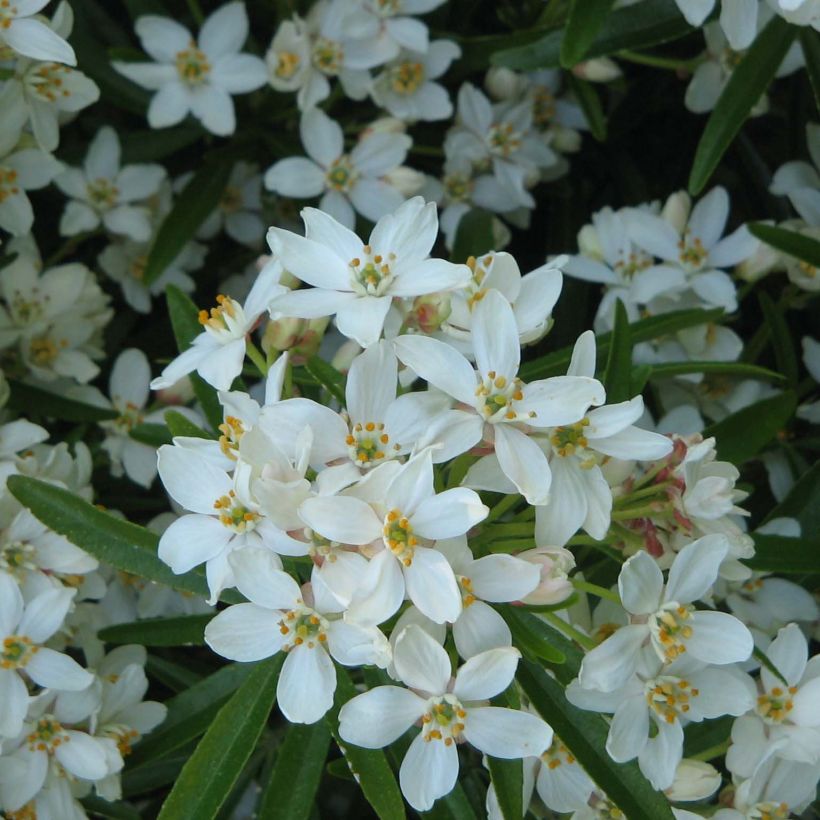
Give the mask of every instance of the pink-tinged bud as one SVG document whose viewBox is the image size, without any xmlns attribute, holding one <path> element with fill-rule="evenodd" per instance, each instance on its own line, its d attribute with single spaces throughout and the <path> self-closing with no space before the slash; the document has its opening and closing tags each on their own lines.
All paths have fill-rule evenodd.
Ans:
<svg viewBox="0 0 820 820">
<path fill-rule="evenodd" d="M 559 603 L 569 598 L 574 590 L 567 574 L 575 567 L 575 559 L 571 552 L 562 548 L 554 548 L 538 547 L 516 555 L 521 559 L 539 565 L 541 574 L 541 579 L 537 588 L 521 601 L 526 605 L 551 605 Z"/>
<path fill-rule="evenodd" d="M 406 197 L 410 197 L 416 194 L 424 185 L 426 181 L 426 175 L 407 166 L 400 166 L 385 174 L 383 178 L 388 184 L 397 189 L 400 193 Z"/>
<path fill-rule="evenodd" d="M 184 376 L 169 387 L 158 391 L 154 394 L 157 401 L 161 404 L 166 406 L 185 405 L 194 399 L 194 392 L 192 382 L 188 376 Z"/>
<path fill-rule="evenodd" d="M 523 92 L 526 82 L 523 77 L 510 69 L 505 67 L 493 67 L 488 70 L 485 79 L 484 86 L 490 96 L 497 100 L 510 100 Z"/>
<path fill-rule="evenodd" d="M 360 132 L 359 137 L 360 141 L 378 133 L 395 134 L 402 134 L 406 132 L 407 124 L 403 121 L 394 117 L 383 117 L 375 120 L 369 124 Z"/>
<path fill-rule="evenodd" d="M 338 349 L 332 358 L 330 363 L 335 369 L 344 374 L 347 373 L 354 359 L 361 353 L 362 349 L 354 340 L 346 340 Z"/>
<path fill-rule="evenodd" d="M 621 68 L 611 59 L 602 57 L 588 60 L 575 65 L 572 69 L 572 73 L 579 78 L 592 82 L 609 82 L 622 76 Z"/>
<path fill-rule="evenodd" d="M 266 354 L 272 350 L 279 352 L 286 350 L 290 351 L 290 359 L 293 364 L 302 364 L 309 358 L 317 353 L 326 329 L 329 323 L 329 317 L 306 320 L 292 317 L 284 317 L 279 319 L 268 321 L 261 343 Z"/>
<path fill-rule="evenodd" d="M 439 293 L 427 294 L 416 297 L 405 321 L 408 327 L 416 328 L 424 333 L 429 334 L 438 330 L 451 314 L 451 303 L 449 293 L 443 292 Z"/>
<path fill-rule="evenodd" d="M 679 191 L 669 196 L 661 212 L 661 217 L 675 228 L 679 234 L 683 234 L 687 224 L 691 210 L 692 204 L 690 196 L 684 191 Z"/>
</svg>

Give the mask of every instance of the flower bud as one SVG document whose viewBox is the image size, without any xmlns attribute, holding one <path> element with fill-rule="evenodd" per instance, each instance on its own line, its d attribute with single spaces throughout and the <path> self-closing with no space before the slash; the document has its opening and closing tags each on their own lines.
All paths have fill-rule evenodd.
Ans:
<svg viewBox="0 0 820 820">
<path fill-rule="evenodd" d="M 575 559 L 571 552 L 563 548 L 538 547 L 516 555 L 521 559 L 539 565 L 541 573 L 541 579 L 538 587 L 521 601 L 525 604 L 532 605 L 551 605 L 559 603 L 569 598 L 573 591 L 572 585 L 568 578 L 568 574 L 575 566 Z"/>
<path fill-rule="evenodd" d="M 580 150 L 582 139 L 580 132 L 574 129 L 555 123 L 552 127 L 551 131 L 552 135 L 551 147 L 562 153 L 575 153 Z"/>
<path fill-rule="evenodd" d="M 382 117 L 373 121 L 362 130 L 359 135 L 359 141 L 378 133 L 395 134 L 401 134 L 405 133 L 407 125 L 404 121 L 394 117 Z"/>
<path fill-rule="evenodd" d="M 406 166 L 400 166 L 385 174 L 383 178 L 388 184 L 397 189 L 400 193 L 406 197 L 414 196 L 424 185 L 426 181 L 426 176 L 422 173 Z"/>
<path fill-rule="evenodd" d="M 713 766 L 706 762 L 690 759 L 683 759 L 678 766 L 673 783 L 665 792 L 668 798 L 674 802 L 698 801 L 706 799 L 718 789 L 721 783 L 721 775 Z"/>
<path fill-rule="evenodd" d="M 290 317 L 282 317 L 268 322 L 261 343 L 266 355 L 272 350 L 279 351 L 290 350 L 291 362 L 295 364 L 300 364 L 317 353 L 325 331 L 330 321 L 329 317 L 323 317 L 309 320 Z"/>
<path fill-rule="evenodd" d="M 442 292 L 422 295 L 416 298 L 405 320 L 409 327 L 416 328 L 427 334 L 437 331 L 450 315 L 451 311 L 450 293 Z"/>
<path fill-rule="evenodd" d="M 579 252 L 583 255 L 598 260 L 603 259 L 603 254 L 598 234 L 595 228 L 592 224 L 586 224 L 580 230 L 577 237 Z"/>
<path fill-rule="evenodd" d="M 361 353 L 362 349 L 354 340 L 346 340 L 338 349 L 332 358 L 330 363 L 335 369 L 344 374 L 347 373 L 354 359 Z"/>
<path fill-rule="evenodd" d="M 507 100 L 515 97 L 521 93 L 525 81 L 520 75 L 508 68 L 504 67 L 493 67 L 488 70 L 485 79 L 484 86 L 490 96 L 497 100 Z"/>
<path fill-rule="evenodd" d="M 752 255 L 737 265 L 734 273 L 741 279 L 751 283 L 759 280 L 772 271 L 783 267 L 783 256 L 770 245 L 760 242 Z"/>
<path fill-rule="evenodd" d="M 683 234 L 687 224 L 692 205 L 691 199 L 685 191 L 679 191 L 669 196 L 661 212 L 661 218 L 671 224 L 679 234 Z"/>
<path fill-rule="evenodd" d="M 194 397 L 194 392 L 192 382 L 188 376 L 184 376 L 168 388 L 162 389 L 156 392 L 155 397 L 160 404 L 168 406 L 188 404 Z"/>
<path fill-rule="evenodd" d="M 592 82 L 609 82 L 623 76 L 620 67 L 610 58 L 601 57 L 588 60 L 575 65 L 572 70 L 572 73 L 579 78 Z"/>
</svg>

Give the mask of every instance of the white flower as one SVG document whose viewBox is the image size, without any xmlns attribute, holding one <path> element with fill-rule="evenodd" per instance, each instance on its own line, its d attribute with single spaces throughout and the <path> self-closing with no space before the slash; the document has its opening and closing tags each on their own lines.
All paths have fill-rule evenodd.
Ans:
<svg viewBox="0 0 820 820">
<path fill-rule="evenodd" d="M 151 388 L 155 390 L 170 387 L 181 378 L 195 370 L 207 382 L 219 390 L 228 391 L 234 379 L 240 374 L 245 356 L 247 335 L 253 330 L 261 315 L 268 310 L 275 297 L 287 289 L 278 283 L 282 269 L 278 263 L 270 263 L 260 272 L 244 304 L 240 304 L 229 296 L 217 295 L 217 306 L 208 311 L 200 311 L 199 320 L 205 330 L 193 340 L 191 346 L 173 360 L 151 384 Z"/>
<path fill-rule="evenodd" d="M 206 574 L 211 595 L 210 603 L 214 603 L 223 589 L 234 585 L 233 570 L 227 559 L 231 552 L 249 547 L 273 548 L 282 533 L 261 513 L 248 485 L 250 476 L 248 469 L 238 470 L 234 477 L 219 467 L 204 453 L 182 446 L 164 445 L 159 449 L 158 470 L 164 486 L 173 499 L 191 513 L 176 519 L 160 537 L 158 555 L 177 574 L 183 573 L 202 563 L 206 563 Z"/>
<path fill-rule="evenodd" d="M 344 705 L 340 713 L 340 735 L 344 741 L 368 748 L 382 748 L 397 739 L 418 719 L 422 721 L 422 730 L 413 740 L 401 765 L 399 776 L 402 792 L 412 807 L 424 812 L 454 787 L 458 774 L 457 743 L 466 741 L 485 754 L 505 759 L 515 759 L 539 754 L 551 744 L 551 728 L 535 715 L 510 709 L 480 705 L 506 688 L 512 681 L 520 655 L 513 647 L 492 649 L 475 656 L 462 665 L 452 681 L 450 660 L 443 648 L 418 626 L 410 625 L 400 635 L 395 645 L 394 660 L 397 673 L 409 689 L 392 686 L 381 686 L 357 696 Z"/>
<path fill-rule="evenodd" d="M 414 15 L 425 14 L 440 6 L 445 0 L 385 0 L 364 0 L 363 7 L 377 17 L 380 23 L 380 45 L 386 60 L 393 59 L 402 47 L 419 52 L 426 53 L 431 45 L 428 40 L 428 32 L 425 24 L 406 15 Z"/>
<path fill-rule="evenodd" d="M 580 685 L 587 689 L 611 692 L 625 683 L 636 669 L 640 650 L 648 640 L 660 660 L 669 663 L 684 654 L 706 664 L 721 665 L 745 661 L 753 650 L 752 636 L 744 625 L 731 615 L 718 611 L 696 610 L 691 603 L 705 596 L 717 578 L 718 569 L 728 550 L 726 538 L 711 534 L 690 543 L 675 557 L 665 588 L 662 574 L 655 561 L 646 552 L 638 552 L 624 564 L 617 584 L 624 609 L 633 616 L 632 623 L 621 628 L 585 656 L 579 674 Z"/>
<path fill-rule="evenodd" d="M 769 189 L 771 193 L 781 196 L 787 196 L 792 205 L 805 222 L 812 227 L 820 226 L 820 174 L 817 169 L 820 168 L 820 125 L 811 122 L 806 124 L 806 141 L 812 164 L 802 160 L 790 161 L 778 168 L 774 175 Z"/>
<path fill-rule="evenodd" d="M 520 360 L 518 328 L 512 308 L 500 292 L 490 289 L 476 306 L 472 318 L 472 339 L 477 367 L 446 343 L 419 335 L 402 335 L 393 342 L 399 359 L 432 385 L 450 395 L 472 411 L 459 411 L 460 421 L 440 433 L 452 455 L 468 450 L 484 439 L 493 444 L 495 452 L 489 471 L 502 474 L 532 505 L 545 503 L 549 490 L 551 477 L 546 456 L 528 434 L 537 428 L 575 422 L 584 415 L 590 405 L 603 403 L 604 389 L 595 379 L 573 376 L 552 378 L 525 384 L 517 377 Z M 473 487 L 495 489 L 495 485 L 486 488 L 481 467 L 472 469 L 465 481 Z"/>
<path fill-rule="evenodd" d="M 369 347 L 380 338 L 393 297 L 414 297 L 425 294 L 456 289 L 470 281 L 469 268 L 442 260 L 428 258 L 438 232 L 436 206 L 414 196 L 393 213 L 381 217 L 371 233 L 367 244 L 328 215 L 313 208 L 303 208 L 302 215 L 307 230 L 304 239 L 292 232 L 271 227 L 268 236 L 269 244 L 285 268 L 296 276 L 314 287 L 285 294 L 272 306 L 272 312 L 306 318 L 336 314 L 336 325 L 342 334 L 357 341 L 363 347 Z"/>
<path fill-rule="evenodd" d="M 456 621 L 462 609 L 462 599 L 454 574 L 444 555 L 427 545 L 441 539 L 462 535 L 487 516 L 488 510 L 476 493 L 465 488 L 452 488 L 436 495 L 430 450 L 425 450 L 398 469 L 394 462 L 373 469 L 367 476 L 367 480 L 345 494 L 307 498 L 300 506 L 299 515 L 310 528 L 327 539 L 343 544 L 363 546 L 381 542 L 383 547 L 371 560 L 348 612 L 349 618 L 362 623 L 381 623 L 397 611 L 406 594 L 421 612 L 437 623 Z M 391 468 L 392 479 L 386 487 L 379 481 L 385 468 Z M 355 495 L 357 491 L 377 495 L 372 504 Z"/>
<path fill-rule="evenodd" d="M 263 241 L 265 228 L 261 213 L 261 193 L 262 181 L 258 166 L 240 161 L 233 168 L 229 176 L 227 184 L 216 209 L 205 221 L 197 232 L 197 238 L 212 239 L 222 228 L 235 241 L 253 248 L 258 247 Z"/>
<path fill-rule="evenodd" d="M 156 61 L 152 63 L 131 63 L 115 61 L 111 64 L 117 71 L 148 90 L 155 92 L 148 107 L 148 122 L 152 128 L 163 128 L 180 122 L 190 112 L 200 121 L 205 129 L 219 136 L 234 134 L 236 126 L 234 106 L 230 95 L 249 93 L 267 82 L 266 66 L 260 58 L 239 52 L 248 36 L 249 24 L 244 2 L 230 2 L 220 7 L 205 19 L 197 39 L 182 25 L 168 18 L 150 15 L 137 18 L 135 29 L 144 49 Z"/>
<path fill-rule="evenodd" d="M 446 89 L 436 81 L 448 70 L 451 63 L 461 55 L 461 48 L 450 40 L 438 40 L 430 43 L 426 52 L 404 51 L 392 62 L 388 64 L 374 80 L 371 93 L 375 102 L 394 116 L 407 122 L 443 120 L 452 116 L 453 107 Z"/>
<path fill-rule="evenodd" d="M 49 0 L 15 0 L 0 6 L 0 43 L 4 43 L 19 54 L 32 59 L 76 65 L 76 56 L 71 46 L 44 22 L 33 17 L 48 4 Z"/>
<path fill-rule="evenodd" d="M 63 168 L 62 164 L 51 155 L 37 148 L 28 148 L 17 145 L 18 133 L 4 129 L 0 133 L 0 227 L 17 237 L 29 233 L 34 222 L 34 212 L 25 191 L 41 189 L 48 185 Z"/>
<path fill-rule="evenodd" d="M 574 811 L 586 806 L 595 784 L 569 749 L 558 737 L 554 736 L 550 747 L 541 754 L 536 781 L 536 788 L 538 795 L 548 808 L 560 813 Z"/>
<path fill-rule="evenodd" d="M 343 665 L 386 664 L 387 640 L 377 628 L 354 625 L 338 618 L 334 607 L 330 611 L 308 597 L 290 576 L 280 570 L 271 553 L 264 550 L 248 550 L 234 564 L 237 587 L 251 602 L 232 606 L 218 614 L 206 627 L 205 640 L 213 650 L 230 659 L 244 662 L 262 660 L 281 650 L 287 653 L 277 685 L 277 705 L 290 722 L 313 723 L 320 719 L 332 705 L 336 684 L 336 673 L 331 657 Z"/>
<path fill-rule="evenodd" d="M 4 703 L 0 715 L 0 736 L 13 737 L 20 732 L 28 709 L 29 695 L 22 674 L 44 688 L 71 691 L 84 689 L 92 683 L 93 676 L 81 667 L 70 657 L 42 645 L 60 628 L 77 590 L 66 588 L 49 588 L 38 594 L 25 605 L 21 592 L 13 578 L 4 572 L 0 572 L 0 702 Z"/>
<path fill-rule="evenodd" d="M 102 223 L 105 229 L 113 233 L 125 235 L 136 241 L 147 241 L 151 234 L 150 213 L 147 207 L 133 204 L 157 193 L 165 176 L 165 169 L 157 164 L 120 165 L 120 140 L 112 127 L 103 126 L 90 144 L 83 168 L 68 168 L 56 177 L 55 183 L 70 199 L 60 221 L 60 233 L 66 237 L 96 229 Z"/>
<path fill-rule="evenodd" d="M 380 132 L 364 136 L 349 153 L 345 152 L 342 128 L 317 107 L 302 114 L 300 132 L 305 150 L 310 158 L 292 157 L 281 160 L 269 168 L 264 177 L 265 187 L 284 196 L 307 198 L 323 195 L 318 206 L 346 228 L 355 228 L 355 210 L 373 222 L 401 206 L 404 196 L 383 177 L 403 163 L 412 141 L 408 135 Z"/>
<path fill-rule="evenodd" d="M 461 613 L 452 626 L 453 638 L 459 655 L 466 659 L 490 649 L 512 645 L 512 637 L 506 622 L 489 604 L 522 600 L 537 587 L 540 579 L 540 571 L 537 566 L 510 555 L 487 555 L 475 561 L 467 545 L 466 537 L 438 541 L 437 548 L 443 552 L 453 568 L 462 595 L 463 605 Z"/>
</svg>

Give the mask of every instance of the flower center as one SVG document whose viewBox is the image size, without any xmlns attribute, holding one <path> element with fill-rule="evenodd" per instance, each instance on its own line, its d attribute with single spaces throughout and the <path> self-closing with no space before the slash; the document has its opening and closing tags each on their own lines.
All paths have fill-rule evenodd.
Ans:
<svg viewBox="0 0 820 820">
<path fill-rule="evenodd" d="M 133 259 L 129 267 L 129 273 L 131 277 L 140 282 L 144 279 L 145 270 L 147 265 L 147 255 L 140 255 Z"/>
<path fill-rule="evenodd" d="M 301 61 L 298 54 L 291 52 L 279 52 L 277 56 L 277 63 L 274 72 L 277 77 L 284 79 L 289 79 L 293 77 L 299 68 Z"/>
<path fill-rule="evenodd" d="M 37 365 L 42 367 L 46 367 L 55 361 L 58 354 L 58 347 L 56 343 L 47 337 L 40 337 L 31 340 L 29 347 L 32 361 Z"/>
<path fill-rule="evenodd" d="M 329 75 L 336 75 L 341 70 L 344 58 L 344 51 L 340 43 L 321 36 L 315 44 L 312 55 L 312 61 L 315 67 L 320 71 Z"/>
<path fill-rule="evenodd" d="M 226 416 L 224 422 L 218 428 L 221 433 L 219 440 L 220 450 L 230 459 L 235 460 L 240 441 L 245 431 L 242 421 L 238 418 L 233 416 Z"/>
<path fill-rule="evenodd" d="M 553 428 L 549 439 L 556 454 L 562 457 L 566 457 L 576 454 L 576 451 L 585 449 L 588 445 L 588 441 L 585 435 L 586 428 L 590 424 L 589 419 L 585 417 L 582 420 L 571 425 L 561 426 Z"/>
<path fill-rule="evenodd" d="M 792 685 L 786 689 L 779 687 L 775 687 L 757 698 L 756 711 L 768 724 L 777 724 L 783 722 L 793 708 L 793 696 L 798 692 L 798 687 Z"/>
<path fill-rule="evenodd" d="M 18 14 L 18 7 L 10 5 L 10 0 L 0 0 L 0 24 L 4 28 L 9 28 L 14 19 Z"/>
<path fill-rule="evenodd" d="M 241 533 L 253 531 L 260 517 L 258 513 L 251 511 L 238 500 L 234 490 L 230 490 L 228 494 L 217 499 L 212 506 L 219 511 L 219 520 L 223 525 L 236 532 Z"/>
<path fill-rule="evenodd" d="M 628 256 L 615 262 L 614 269 L 622 278 L 631 280 L 637 272 L 644 270 L 651 266 L 653 259 L 642 251 L 631 251 Z"/>
<path fill-rule="evenodd" d="M 241 208 L 243 203 L 242 192 L 237 186 L 232 185 L 228 185 L 225 189 L 220 199 L 219 206 L 224 213 L 229 214 L 238 212 Z"/>
<path fill-rule="evenodd" d="M 88 182 L 86 189 L 86 193 L 88 200 L 92 206 L 98 210 L 106 210 L 114 206 L 117 202 L 119 194 L 119 190 L 110 179 L 101 177 Z"/>
<path fill-rule="evenodd" d="M 522 420 L 534 417 L 534 412 L 520 413 L 513 408 L 513 403 L 523 399 L 522 382 L 517 377 L 509 380 L 504 375 L 499 375 L 494 371 L 489 371 L 475 390 L 475 394 L 478 400 L 477 409 L 488 423 Z"/>
<path fill-rule="evenodd" d="M 59 746 L 70 741 L 70 737 L 65 731 L 59 722 L 51 715 L 44 715 L 37 723 L 34 729 L 26 738 L 31 751 L 44 751 L 51 753 Z"/>
<path fill-rule="evenodd" d="M 445 695 L 437 698 L 431 698 L 428 702 L 428 710 L 422 717 L 422 735 L 425 742 L 443 741 L 445 745 L 449 746 L 458 741 L 464 730 L 467 713 L 459 701 L 452 695 Z"/>
<path fill-rule="evenodd" d="M 56 63 L 45 63 L 40 65 L 34 70 L 28 73 L 26 77 L 26 83 L 30 91 L 45 102 L 52 103 L 61 97 L 67 98 L 71 96 L 70 88 L 64 86 L 63 76 L 70 73 L 71 69 L 67 66 Z"/>
<path fill-rule="evenodd" d="M 413 529 L 407 518 L 397 509 L 392 509 L 385 518 L 383 530 L 383 539 L 385 544 L 402 563 L 407 567 L 411 566 L 418 539 L 412 535 Z"/>
<path fill-rule="evenodd" d="M 5 810 L 4 817 L 8 820 L 37 820 L 37 815 L 35 802 L 31 801 L 19 809 L 14 811 Z"/>
<path fill-rule="evenodd" d="M 394 93 L 404 96 L 408 96 L 414 94 L 421 86 L 424 82 L 425 77 L 423 64 L 419 62 L 406 61 L 394 67 L 389 70 L 389 79 L 390 85 Z"/>
<path fill-rule="evenodd" d="M 0 569 L 18 578 L 22 578 L 25 573 L 37 568 L 35 548 L 31 544 L 20 541 L 14 541 L 3 544 L 0 548 Z"/>
<path fill-rule="evenodd" d="M 688 681 L 670 676 L 662 676 L 646 683 L 645 688 L 645 695 L 649 708 L 662 719 L 669 724 L 674 723 L 677 718 L 685 716 L 690 709 L 690 699 L 699 696 L 699 690 L 692 687 Z"/>
<path fill-rule="evenodd" d="M 445 175 L 442 181 L 444 189 L 445 195 L 450 202 L 459 202 L 469 200 L 475 185 L 469 175 L 462 173 L 454 172 Z"/>
<path fill-rule="evenodd" d="M 556 100 L 553 94 L 546 86 L 537 86 L 534 91 L 533 98 L 533 119 L 536 126 L 543 128 L 549 125 L 556 115 Z"/>
<path fill-rule="evenodd" d="M 682 605 L 676 602 L 669 602 L 656 612 L 651 615 L 649 619 L 650 632 L 655 650 L 661 659 L 667 662 L 671 662 L 686 651 L 685 641 L 691 637 L 693 633 L 692 626 L 686 623 L 691 617 L 694 607 L 690 605 Z"/>
<path fill-rule="evenodd" d="M 386 458 L 390 458 L 401 448 L 397 442 L 390 446 L 390 437 L 384 430 L 384 424 L 370 421 L 364 424 L 357 423 L 352 427 L 351 432 L 346 438 L 350 458 L 360 467 L 368 468 L 377 464 Z"/>
<path fill-rule="evenodd" d="M 789 806 L 785 802 L 777 804 L 770 802 L 762 802 L 754 805 L 749 811 L 746 816 L 749 820 L 784 820 L 790 816 Z"/>
<path fill-rule="evenodd" d="M 106 727 L 102 733 L 105 736 L 114 740 L 120 753 L 123 758 L 131 754 L 132 750 L 132 743 L 140 738 L 140 734 L 136 730 L 124 725 L 113 725 Z"/>
<path fill-rule="evenodd" d="M 466 608 L 473 604 L 477 599 L 477 598 L 472 588 L 472 580 L 467 576 L 455 576 L 461 592 L 463 608 Z"/>
<path fill-rule="evenodd" d="M 244 334 L 244 314 L 238 302 L 230 297 L 221 294 L 216 297 L 217 306 L 208 311 L 200 310 L 198 317 L 199 322 L 205 330 L 221 340 L 226 341 Z"/>
<path fill-rule="evenodd" d="M 196 42 L 192 40 L 188 49 L 176 53 L 176 67 L 181 80 L 190 87 L 196 87 L 206 82 L 211 70 L 211 65 L 204 53 L 197 48 Z"/>
<path fill-rule="evenodd" d="M 9 197 L 20 193 L 20 189 L 16 183 L 17 177 L 17 171 L 0 165 L 0 204 Z"/>
<path fill-rule="evenodd" d="M 541 760 L 550 770 L 554 770 L 562 765 L 572 765 L 576 763 L 576 758 L 564 744 L 555 737 L 551 745 L 541 756 Z"/>
<path fill-rule="evenodd" d="M 7 669 L 17 669 L 25 667 L 33 655 L 38 651 L 39 647 L 35 645 L 29 637 L 20 635 L 12 635 L 5 638 L 2 643 L 2 650 L 0 650 L 0 668 Z"/>
<path fill-rule="evenodd" d="M 386 258 L 380 254 L 374 254 L 370 245 L 364 245 L 362 258 L 358 257 L 351 260 L 349 264 L 351 272 L 351 284 L 354 290 L 361 295 L 380 296 L 385 293 L 392 281 L 391 263 L 395 263 L 396 255 L 390 252 Z"/>
<path fill-rule="evenodd" d="M 328 621 L 313 610 L 299 603 L 295 609 L 287 612 L 279 623 L 281 634 L 287 639 L 283 646 L 283 651 L 288 651 L 294 647 L 304 645 L 311 649 L 327 642 Z"/>
<path fill-rule="evenodd" d="M 318 533 L 309 528 L 305 528 L 304 533 L 305 537 L 309 539 L 308 553 L 311 558 L 321 561 L 327 561 L 333 564 L 337 559 L 337 555 L 340 545 L 339 543 L 326 538 Z"/>
<path fill-rule="evenodd" d="M 521 134 L 514 130 L 513 126 L 509 123 L 501 123 L 492 125 L 487 136 L 487 142 L 490 152 L 507 158 L 521 147 Z"/>
<path fill-rule="evenodd" d="M 700 269 L 708 256 L 708 252 L 703 246 L 701 239 L 698 237 L 693 237 L 688 228 L 682 239 L 678 242 L 679 254 L 679 259 L 683 267 L 690 271 L 694 271 Z"/>
<path fill-rule="evenodd" d="M 329 188 L 342 192 L 347 192 L 351 190 L 358 180 L 359 175 L 348 156 L 342 155 L 332 163 L 326 174 L 326 182 Z"/>
<path fill-rule="evenodd" d="M 114 423 L 120 433 L 127 434 L 136 426 L 143 422 L 144 416 L 141 409 L 131 402 L 127 402 L 122 409 L 121 413 Z"/>
</svg>

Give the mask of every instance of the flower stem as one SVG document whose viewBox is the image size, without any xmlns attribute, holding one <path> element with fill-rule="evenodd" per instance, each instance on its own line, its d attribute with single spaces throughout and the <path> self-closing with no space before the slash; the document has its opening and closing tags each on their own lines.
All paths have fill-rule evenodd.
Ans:
<svg viewBox="0 0 820 820">
<path fill-rule="evenodd" d="M 730 738 L 721 743 L 707 749 L 699 753 L 689 756 L 689 759 L 701 761 L 708 761 L 721 756 L 727 751 L 731 743 Z"/>
<path fill-rule="evenodd" d="M 625 50 L 618 53 L 617 57 L 628 62 L 669 70 L 690 72 L 702 61 L 702 57 L 697 57 L 686 60 L 662 57 L 661 56 Z"/>
<path fill-rule="evenodd" d="M 246 353 L 259 370 L 262 376 L 266 376 L 268 372 L 268 365 L 265 357 L 250 338 L 248 338 L 246 344 Z"/>
<path fill-rule="evenodd" d="M 673 482 L 665 481 L 638 490 L 623 496 L 614 500 L 614 505 L 617 507 L 664 492 L 667 487 Z"/>
<path fill-rule="evenodd" d="M 511 494 L 506 496 L 500 501 L 492 507 L 487 517 L 483 523 L 486 524 L 497 519 L 517 505 L 521 498 L 518 494 Z"/>
<path fill-rule="evenodd" d="M 538 614 L 558 631 L 577 643 L 586 650 L 591 650 L 595 648 L 596 644 L 593 639 L 585 635 L 574 627 L 552 612 L 546 611 Z"/>
<path fill-rule="evenodd" d="M 202 25 L 205 19 L 205 17 L 201 8 L 198 0 L 187 0 L 187 4 L 190 12 L 198 26 Z"/>
<path fill-rule="evenodd" d="M 627 520 L 632 520 L 637 518 L 654 517 L 660 516 L 668 512 L 668 505 L 653 502 L 645 505 L 612 511 L 611 518 L 614 521 Z"/>
<path fill-rule="evenodd" d="M 595 584 L 586 581 L 581 579 L 572 578 L 571 581 L 573 587 L 577 590 L 591 594 L 603 599 L 609 600 L 621 606 L 621 601 L 619 595 L 611 590 Z"/>
</svg>

